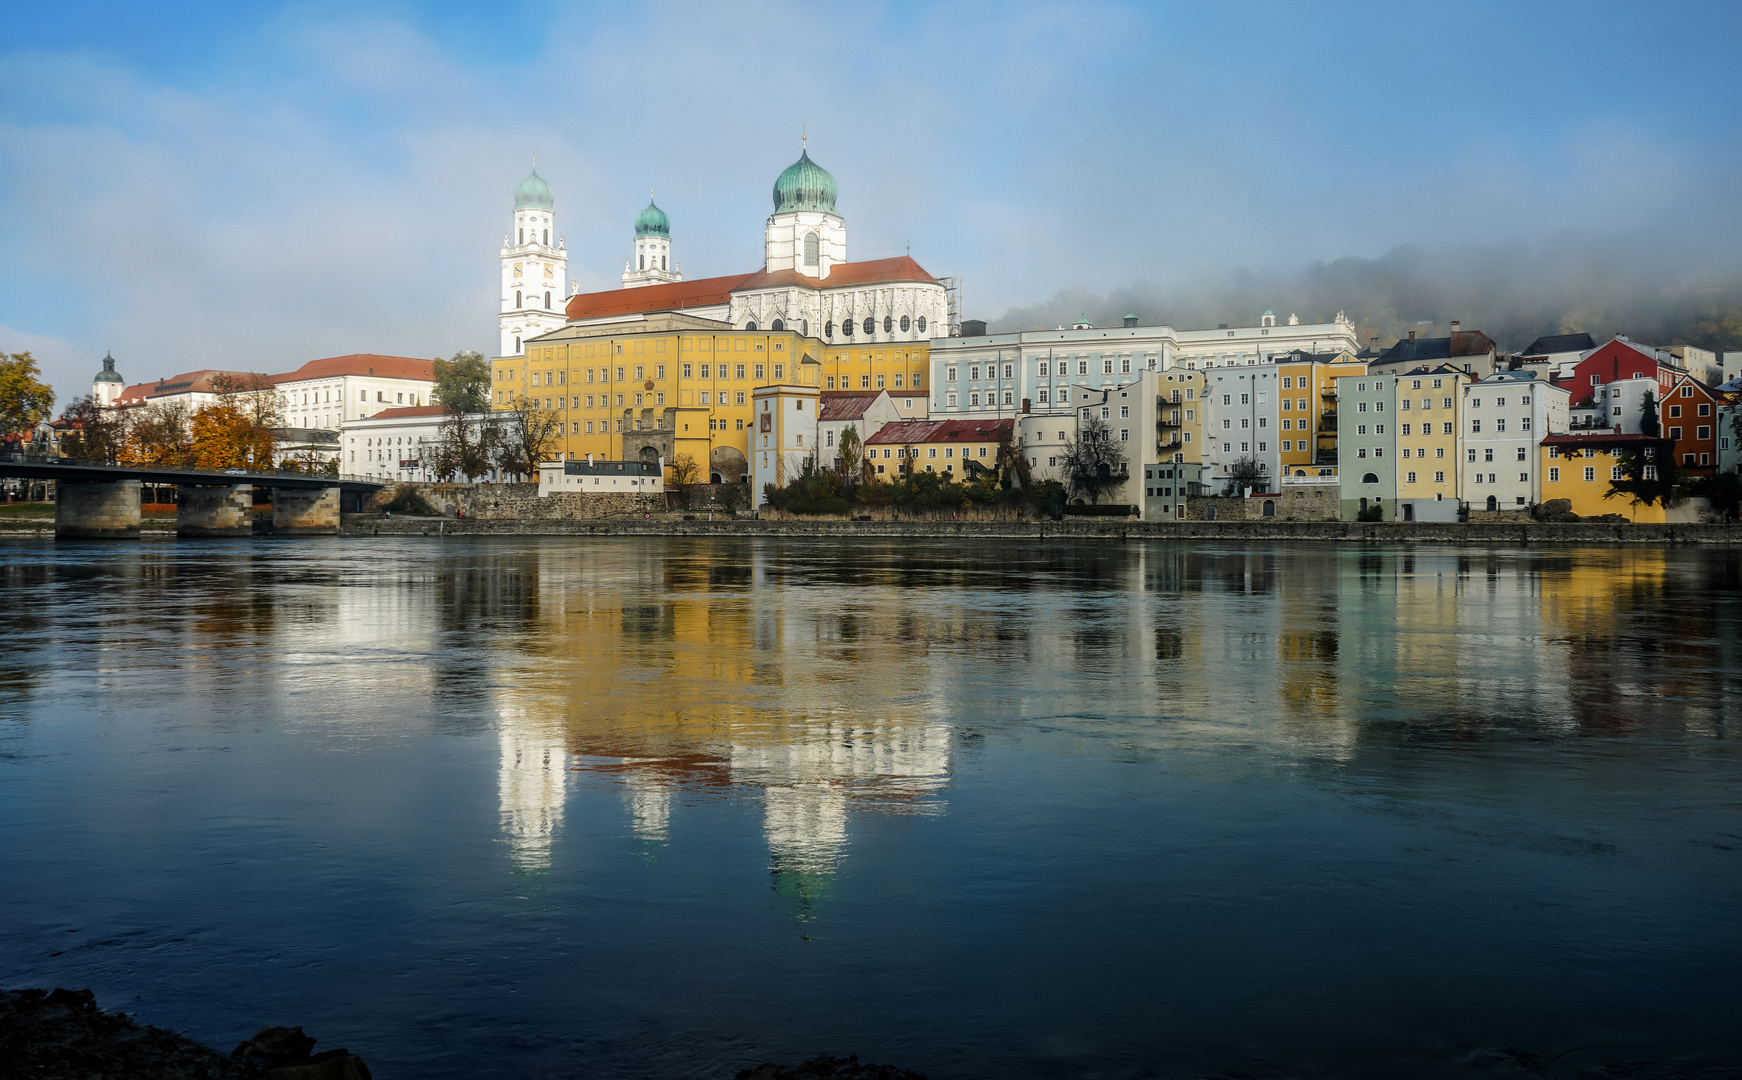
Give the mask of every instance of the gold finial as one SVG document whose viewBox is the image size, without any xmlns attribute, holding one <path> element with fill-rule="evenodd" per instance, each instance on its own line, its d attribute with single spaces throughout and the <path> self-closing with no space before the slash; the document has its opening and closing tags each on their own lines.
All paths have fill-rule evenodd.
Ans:
<svg viewBox="0 0 1742 1080">
<path fill-rule="evenodd" d="M 801 150 L 808 150 L 808 134 L 807 125 L 801 124 Z"/>
</svg>

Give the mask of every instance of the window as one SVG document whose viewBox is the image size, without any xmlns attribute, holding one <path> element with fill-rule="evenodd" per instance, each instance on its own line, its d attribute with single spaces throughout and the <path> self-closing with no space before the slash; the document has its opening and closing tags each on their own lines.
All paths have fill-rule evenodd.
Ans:
<svg viewBox="0 0 1742 1080">
<path fill-rule="evenodd" d="M 1559 467 L 1549 467 L 1549 476 L 1548 478 L 1551 483 L 1558 483 L 1560 479 L 1560 471 Z"/>
<path fill-rule="evenodd" d="M 1680 388 L 1680 396 L 1684 398 L 1691 398 L 1693 395 L 1693 389 L 1691 385 L 1685 385 Z"/>
<path fill-rule="evenodd" d="M 1646 480 L 1654 480 L 1658 479 L 1656 465 L 1648 464 L 1643 467 L 1642 478 Z"/>
<path fill-rule="evenodd" d="M 1696 437 L 1700 440 L 1708 440 L 1711 436 L 1711 428 L 1708 426 L 1699 426 L 1696 430 Z"/>
<path fill-rule="evenodd" d="M 875 321 L 873 317 L 868 316 L 863 319 L 863 330 L 867 335 L 875 333 Z"/>
<path fill-rule="evenodd" d="M 1584 469 L 1584 481 L 1595 481 L 1595 467 L 1587 466 Z"/>
<path fill-rule="evenodd" d="M 1443 471 L 1436 471 L 1434 475 L 1436 484 L 1443 484 L 1445 481 L 1445 475 Z"/>
<path fill-rule="evenodd" d="M 911 325 L 909 316 L 903 315 L 900 320 L 900 330 L 905 333 L 909 331 Z"/>
<path fill-rule="evenodd" d="M 1368 411 L 1368 402 L 1359 402 L 1357 406 L 1357 412 L 1364 413 Z"/>
<path fill-rule="evenodd" d="M 1668 438 L 1672 441 L 1680 441 L 1682 437 L 1682 428 L 1678 426 L 1668 428 Z"/>
<path fill-rule="evenodd" d="M 805 235 L 803 248 L 804 266 L 813 267 L 819 266 L 820 243 L 817 235 L 813 232 Z"/>
<path fill-rule="evenodd" d="M 1411 435 L 1411 424 L 1406 423 L 1401 426 L 1401 435 L 1406 436 Z"/>
<path fill-rule="evenodd" d="M 1411 484 L 1415 484 L 1417 481 L 1417 476 L 1416 472 L 1411 471 L 1406 473 L 1406 483 Z"/>
<path fill-rule="evenodd" d="M 923 315 L 917 318 L 917 330 L 922 334 L 926 332 L 927 322 L 926 318 Z"/>
<path fill-rule="evenodd" d="M 1680 405 L 1670 405 L 1668 410 L 1670 418 L 1680 418 L 1682 414 L 1682 410 Z"/>
</svg>

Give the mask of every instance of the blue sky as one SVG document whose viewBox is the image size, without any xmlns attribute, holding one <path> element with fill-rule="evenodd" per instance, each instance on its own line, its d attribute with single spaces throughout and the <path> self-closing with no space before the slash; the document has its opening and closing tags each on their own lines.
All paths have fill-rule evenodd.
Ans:
<svg viewBox="0 0 1742 1080">
<path fill-rule="evenodd" d="M 497 247 L 509 224 L 510 190 L 534 160 L 556 191 L 558 220 L 583 289 L 612 288 L 629 251 L 629 223 L 653 186 L 673 221 L 674 253 L 690 278 L 755 269 L 771 185 L 808 127 L 812 156 L 837 176 L 853 259 L 911 252 L 931 272 L 962 277 L 968 316 L 992 317 L 1062 290 L 1180 282 L 1238 267 L 1271 270 L 1409 245 L 1528 241 L 1574 232 L 1682 252 L 1689 265 L 1736 265 L 1742 246 L 1742 81 L 1733 64 L 1742 4 L 802 4 L 602 6 L 526 2 L 510 5 L 324 3 L 7 5 L 0 12 L 0 349 L 33 348 L 66 400 L 83 391 L 107 347 L 131 381 L 209 366 L 281 372 L 315 357 L 357 351 L 428 355 L 493 348 Z"/>
</svg>

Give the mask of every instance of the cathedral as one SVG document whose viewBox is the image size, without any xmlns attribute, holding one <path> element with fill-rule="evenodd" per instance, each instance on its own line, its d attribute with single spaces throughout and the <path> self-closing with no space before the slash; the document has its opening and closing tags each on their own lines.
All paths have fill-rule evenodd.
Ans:
<svg viewBox="0 0 1742 1080">
<path fill-rule="evenodd" d="M 764 265 L 753 272 L 685 281 L 674 255 L 670 217 L 652 201 L 634 218 L 633 256 L 626 262 L 619 290 L 565 296 L 559 291 L 566 274 L 567 251 L 559 234 L 552 245 L 555 216 L 551 188 L 534 170 L 515 190 L 514 233 L 505 238 L 501 253 L 501 357 L 520 356 L 527 341 L 562 326 L 622 321 L 655 312 L 679 312 L 741 329 L 793 330 L 826 346 L 924 342 L 947 333 L 946 287 L 908 256 L 855 262 L 848 259 L 847 224 L 837 210 L 837 185 L 832 175 L 809 158 L 808 149 L 774 181 L 773 208 L 764 225 Z"/>
</svg>

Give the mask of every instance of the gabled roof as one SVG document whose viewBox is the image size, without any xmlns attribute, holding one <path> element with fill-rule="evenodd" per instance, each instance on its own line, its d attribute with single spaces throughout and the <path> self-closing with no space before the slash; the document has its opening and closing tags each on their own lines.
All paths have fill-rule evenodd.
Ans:
<svg viewBox="0 0 1742 1080">
<path fill-rule="evenodd" d="M 278 384 L 346 376 L 368 376 L 433 382 L 433 360 L 377 354 L 349 354 L 349 355 L 312 360 L 290 373 L 272 376 L 272 381 Z"/>
<path fill-rule="evenodd" d="M 1524 356 L 1542 356 L 1572 352 L 1585 352 L 1597 347 L 1594 339 L 1587 333 L 1581 333 L 1540 336 L 1520 354 Z"/>
<path fill-rule="evenodd" d="M 917 444 L 947 442 L 979 442 L 998 441 L 1003 433 L 1014 432 L 1014 419 L 985 418 L 970 420 L 909 420 L 892 422 L 883 426 L 877 433 L 865 440 L 866 444 Z"/>
<path fill-rule="evenodd" d="M 878 398 L 887 394 L 887 390 L 865 391 L 826 392 L 820 395 L 819 422 L 825 422 L 861 419 Z"/>
<path fill-rule="evenodd" d="M 731 291 L 739 292 L 764 288 L 796 286 L 819 290 L 860 284 L 902 281 L 932 283 L 937 280 L 909 256 L 898 256 L 886 259 L 839 263 L 831 267 L 827 278 L 819 279 L 788 270 L 771 272 L 764 270 L 745 276 Z"/>
</svg>

